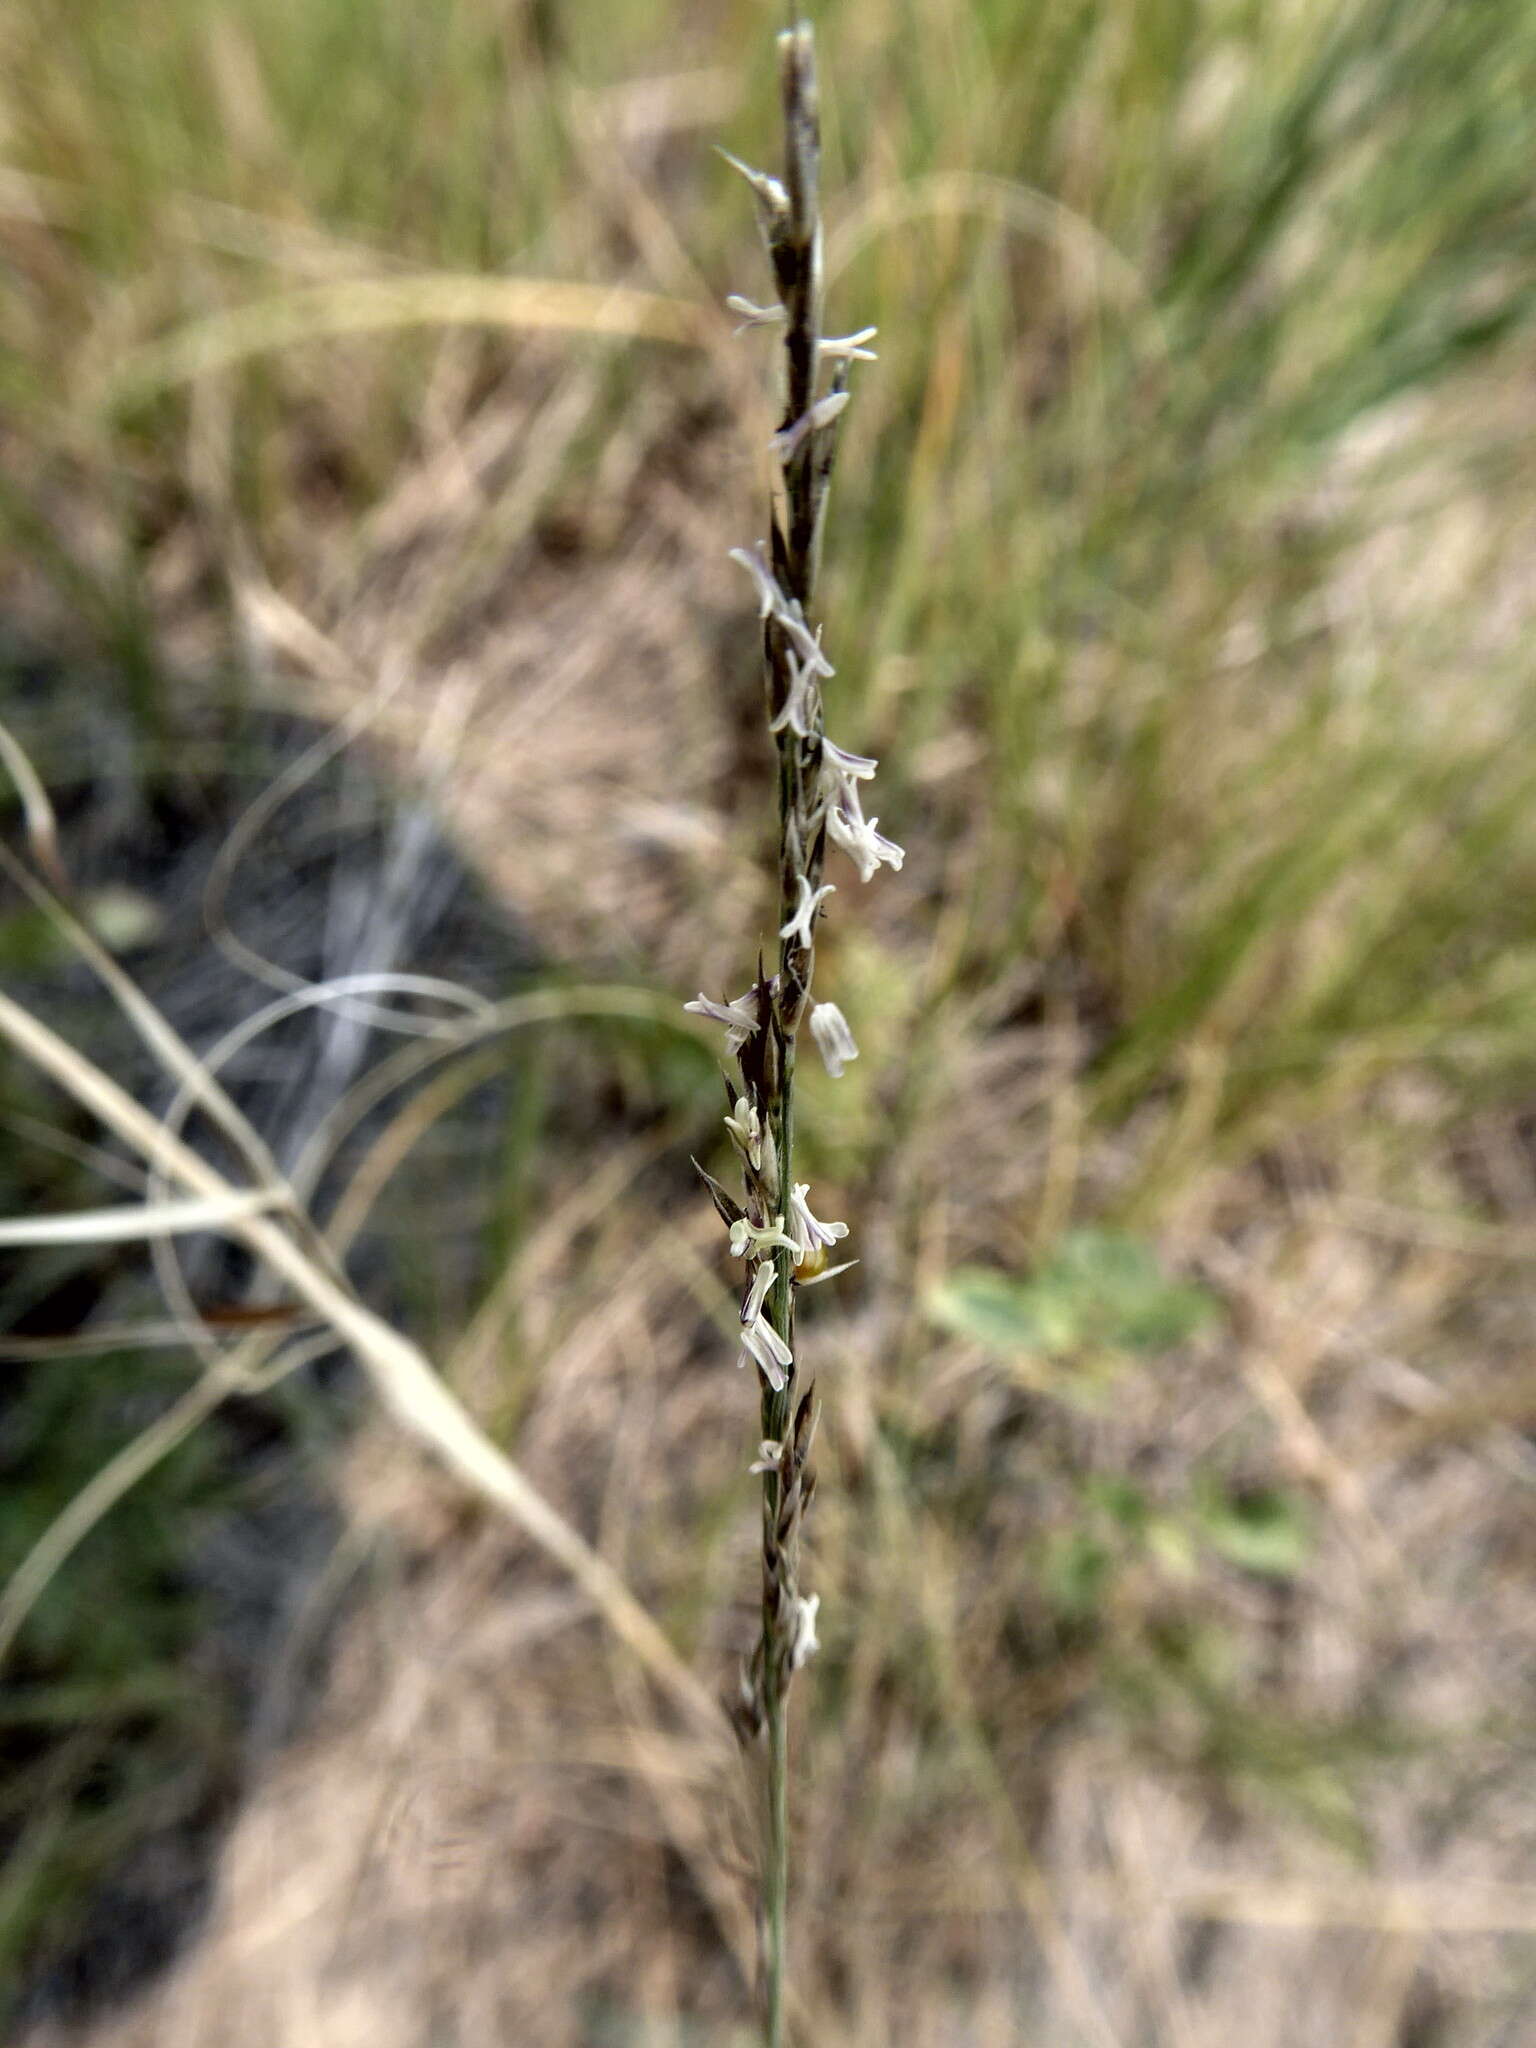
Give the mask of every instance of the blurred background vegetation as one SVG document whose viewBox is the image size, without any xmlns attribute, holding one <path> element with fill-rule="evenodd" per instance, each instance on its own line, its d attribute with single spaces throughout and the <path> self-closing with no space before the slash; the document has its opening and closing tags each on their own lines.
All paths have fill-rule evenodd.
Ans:
<svg viewBox="0 0 1536 2048">
<path fill-rule="evenodd" d="M 823 582 L 839 740 L 882 757 L 881 817 L 909 864 L 866 894 L 841 874 L 821 968 L 864 1053 L 839 1084 L 807 1083 L 806 1154 L 862 1260 L 805 1318 L 826 1406 L 813 1560 L 825 1648 L 801 1705 L 797 1996 L 805 2041 L 1513 2048 L 1536 2013 L 1533 1223 L 1536 1194 L 1536 677 L 1533 672 L 1536 8 L 1527 0 L 829 0 L 821 8 L 831 326 L 881 329 L 844 430 Z M 771 918 L 760 863 L 769 800 L 749 604 L 723 552 L 762 531 L 762 338 L 731 338 L 723 293 L 765 294 L 746 198 L 709 146 L 774 157 L 773 8 L 605 0 L 13 0 L 0 20 L 0 704 L 40 763 L 101 931 L 204 1049 L 270 996 L 202 909 L 233 830 L 259 958 L 306 979 L 375 958 L 335 908 L 412 875 L 384 965 L 457 976 L 484 994 L 603 981 L 682 998 L 735 985 Z M 748 2038 L 740 1934 L 746 1857 L 690 1754 L 547 1565 L 420 1466 L 334 1364 L 190 1427 L 62 1565 L 13 1646 L 0 1707 L 0 2023 L 27 2043 L 677 2043 Z M 750 1402 L 721 1335 L 730 1279 L 686 1162 L 717 1142 L 710 1046 L 666 1025 L 589 1022 L 572 1014 L 448 1070 L 336 1168 L 328 1209 L 383 1155 L 352 1270 L 422 1340 L 488 1428 L 623 1568 L 710 1684 L 725 1684 L 751 1629 Z M 111 1336 L 164 1312 L 137 1258 L 4 1254 L 0 1568 L 9 1572 L 85 1484 L 199 1383 L 195 1357 Z M 9 1056 L 0 1065 L 5 1211 L 105 1201 L 97 1136 Z M 0 965 L 101 1057 L 129 1059 L 32 906 L 0 901 Z M 308 1134 L 291 1085 L 303 1045 L 276 1037 L 236 1074 L 274 1143 Z"/>
</svg>

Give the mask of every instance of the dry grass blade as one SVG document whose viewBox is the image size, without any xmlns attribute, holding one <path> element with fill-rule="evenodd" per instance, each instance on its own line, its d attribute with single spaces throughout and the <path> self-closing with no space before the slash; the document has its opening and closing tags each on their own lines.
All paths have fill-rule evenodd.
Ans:
<svg viewBox="0 0 1536 2048">
<path fill-rule="evenodd" d="M 168 1199 L 76 1212 L 56 1216 L 0 1219 L 0 1245 L 13 1247 L 49 1244 L 127 1242 L 224 1228 L 237 1221 L 282 1207 L 283 1197 L 272 1192 L 231 1190 L 227 1195 L 215 1198 Z"/>
<path fill-rule="evenodd" d="M 1108 285 L 1115 300 L 1151 313 L 1156 305 L 1148 280 L 1089 219 L 1054 196 L 1018 181 L 979 172 L 954 171 L 933 174 L 880 192 L 845 216 L 827 238 L 827 271 L 829 278 L 841 274 L 880 235 L 924 219 L 987 218 L 1010 230 L 1047 242 L 1079 268 L 1088 287 L 1096 293 Z M 1159 344 L 1165 346 L 1165 338 L 1158 329 Z"/>
<path fill-rule="evenodd" d="M 384 1010 L 375 1004 L 356 1003 L 355 998 L 381 994 L 399 994 L 432 1001 L 456 1002 L 482 1023 L 495 1008 L 456 984 L 436 978 L 381 970 L 336 977 L 326 982 L 304 983 L 293 993 L 282 996 L 230 1029 L 201 1058 L 185 1047 L 175 1069 L 181 1081 L 161 1120 L 163 1128 L 178 1135 L 201 1092 L 216 1085 L 215 1077 L 230 1060 L 275 1026 L 310 1008 L 335 1008 L 382 1028 L 409 1029 L 414 1036 L 446 1040 L 450 1049 L 458 1044 L 455 1022 Z M 305 1185 L 297 1179 L 288 1192 L 288 1204 L 297 1210 L 302 1198 L 294 1189 Z M 152 1192 L 164 1193 L 160 1179 L 152 1175 Z"/>
<path fill-rule="evenodd" d="M 496 1002 L 484 1013 L 447 1026 L 429 1042 L 408 1044 L 381 1061 L 352 1088 L 318 1126 L 294 1166 L 293 1183 L 304 1199 L 315 1189 L 328 1161 L 360 1121 L 382 1101 L 442 1059 L 491 1037 L 516 1029 L 580 1018 L 628 1019 L 679 1028 L 673 1005 L 641 988 L 579 984 L 565 989 L 542 989 Z"/>
<path fill-rule="evenodd" d="M 202 1072 L 176 1033 L 68 902 L 68 877 L 64 877 L 53 832 L 53 811 L 35 768 L 10 731 L 0 724 L 0 756 L 18 788 L 40 866 L 66 880 L 66 895 L 56 895 L 0 841 L 0 866 L 78 952 L 149 1050 L 169 1074 L 183 1076 L 197 1103 L 242 1155 L 257 1181 L 288 1196 L 282 1173 L 268 1146 L 211 1075 Z"/>
<path fill-rule="evenodd" d="M 250 1337 L 236 1351 L 210 1366 L 184 1395 L 96 1472 L 38 1539 L 0 1593 L 0 1665 L 4 1660 L 29 1614 L 74 1550 L 129 1492 L 233 1394 L 250 1393 L 334 1348 L 336 1339 L 328 1332 L 299 1342 L 272 1368 L 260 1373 L 261 1360 L 277 1341 L 269 1334 Z"/>
<path fill-rule="evenodd" d="M 132 402 L 261 355 L 311 341 L 390 332 L 409 327 L 477 326 L 584 335 L 597 339 L 655 342 L 690 348 L 706 345 L 713 316 L 688 302 L 635 288 L 550 280 L 436 274 L 423 276 L 362 279 L 299 290 L 197 321 L 127 356 L 108 378 L 105 397 L 114 406 Z"/>
<path fill-rule="evenodd" d="M 419 1348 L 364 1305 L 274 1221 L 255 1216 L 232 1223 L 231 1232 L 291 1288 L 293 1294 L 353 1350 L 390 1413 L 475 1491 L 517 1522 L 570 1575 L 696 1730 L 713 1740 L 724 1734 L 724 1721 L 712 1697 L 683 1663 L 662 1631 L 618 1575 L 490 1440 L 447 1389 Z M 150 1161 L 194 1193 L 212 1200 L 226 1200 L 233 1192 L 217 1172 L 147 1114 L 118 1084 L 8 996 L 0 995 L 0 1034 Z"/>
<path fill-rule="evenodd" d="M 141 1352 L 156 1349 L 186 1349 L 186 1332 L 182 1322 L 168 1318 L 161 1320 L 152 1319 L 95 1323 L 79 1333 L 34 1338 L 15 1336 L 0 1337 L 0 1360 L 20 1362 L 60 1360 L 98 1356 L 111 1351 Z"/>
<path fill-rule="evenodd" d="M 13 781 L 23 808 L 23 816 L 28 839 L 39 865 L 57 890 L 67 894 L 70 885 L 60 855 L 56 816 L 44 786 L 27 754 L 6 726 L 0 722 L 0 762 Z"/>
<path fill-rule="evenodd" d="M 395 1112 L 359 1164 L 329 1220 L 325 1235 L 339 1259 L 364 1227 L 373 1208 L 420 1138 L 465 1095 L 505 1067 L 505 1059 L 499 1048 L 490 1047 L 441 1074 Z"/>
<path fill-rule="evenodd" d="M 275 814 L 378 719 L 401 690 L 408 670 L 399 662 L 376 686 L 366 691 L 352 711 L 301 752 L 249 804 L 225 836 L 213 860 L 204 889 L 204 917 L 214 942 L 231 962 L 280 993 L 301 994 L 317 986 L 248 946 L 232 928 L 227 912 L 228 897 L 238 866 Z M 286 639 L 297 643 L 307 663 L 323 676 L 343 675 L 358 680 L 343 657 L 328 662 L 329 641 L 290 607 L 281 610 Z M 399 976 L 400 992 L 426 997 L 475 1014 L 489 1009 L 487 1000 L 456 982 L 416 976 L 411 987 Z M 411 1011 L 358 1003 L 349 1013 L 358 1021 L 409 1034 L 436 1033 L 442 1024 Z M 270 1009 L 243 1023 L 225 1042 L 232 1053 L 238 1031 L 248 1038 L 276 1021 L 279 1011 Z M 271 607 L 263 607 L 262 616 L 270 624 Z"/>
</svg>

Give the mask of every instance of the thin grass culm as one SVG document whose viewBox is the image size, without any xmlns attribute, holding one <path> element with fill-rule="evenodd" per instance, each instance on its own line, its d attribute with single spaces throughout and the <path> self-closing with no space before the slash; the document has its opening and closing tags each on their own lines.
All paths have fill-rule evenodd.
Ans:
<svg viewBox="0 0 1536 2048">
<path fill-rule="evenodd" d="M 822 880 L 828 840 L 849 855 L 864 882 L 884 863 L 899 868 L 903 854 L 865 819 L 860 792 L 877 763 L 836 746 L 824 733 L 823 683 L 836 673 L 810 620 L 826 500 L 853 362 L 870 359 L 871 329 L 840 339 L 823 336 L 817 87 L 812 30 L 802 23 L 778 37 L 785 144 L 783 181 L 726 157 L 751 186 L 778 296 L 769 306 L 733 294 L 727 302 L 747 330 L 782 331 L 783 421 L 772 439 L 771 540 L 730 553 L 752 578 L 762 625 L 766 721 L 777 759 L 779 944 L 776 970 L 770 973 L 760 951 L 753 986 L 734 1000 L 699 999 L 686 1007 L 724 1026 L 736 1077 L 726 1076 L 726 1129 L 742 1175 L 741 1201 L 706 1172 L 703 1177 L 744 1267 L 739 1364 L 752 1363 L 759 1381 L 761 1443 L 751 1471 L 763 1476 L 762 1631 L 742 1674 L 734 1715 L 745 1743 L 765 1747 L 765 1795 L 760 1914 L 764 2040 L 780 2048 L 785 2029 L 790 1780 L 787 1707 L 793 1677 L 815 1650 L 818 1596 L 803 1591 L 799 1539 L 815 1485 L 809 1459 L 818 1415 L 814 1390 L 798 1357 L 794 1307 L 798 1289 L 846 1270 L 835 1254 L 848 1226 L 814 1216 L 808 1184 L 795 1182 L 794 1082 L 797 1043 L 803 1023 L 834 1078 L 858 1050 L 837 1005 L 812 1001 L 816 927 L 834 887 Z"/>
</svg>

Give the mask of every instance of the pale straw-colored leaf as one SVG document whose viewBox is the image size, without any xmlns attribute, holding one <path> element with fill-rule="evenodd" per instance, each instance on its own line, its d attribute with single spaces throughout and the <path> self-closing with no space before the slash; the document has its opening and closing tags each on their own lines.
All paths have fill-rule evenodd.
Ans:
<svg viewBox="0 0 1536 2048">
<path fill-rule="evenodd" d="M 303 344 L 423 327 L 475 326 L 529 332 L 571 333 L 617 341 L 645 341 L 695 348 L 707 345 L 709 311 L 684 300 L 632 287 L 565 280 L 429 272 L 424 275 L 360 278 L 302 288 L 189 322 L 162 339 L 128 353 L 112 370 L 105 395 L 111 405 L 136 401 L 260 356 Z"/>
<path fill-rule="evenodd" d="M 225 1196 L 157 1200 L 48 1216 L 0 1218 L 0 1246 L 12 1247 L 50 1244 L 127 1242 L 200 1231 L 225 1229 L 229 1224 L 280 1207 L 282 1197 L 271 1191 L 231 1191 Z"/>
</svg>

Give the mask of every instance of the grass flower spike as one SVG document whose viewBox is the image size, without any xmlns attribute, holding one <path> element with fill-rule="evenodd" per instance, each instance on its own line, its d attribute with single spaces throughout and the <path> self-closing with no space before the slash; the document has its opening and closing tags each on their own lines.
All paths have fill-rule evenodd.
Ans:
<svg viewBox="0 0 1536 2048">
<path fill-rule="evenodd" d="M 875 774 L 876 763 L 825 738 L 823 688 L 837 674 L 810 616 L 825 504 L 854 363 L 873 360 L 871 327 L 840 338 L 823 336 L 817 96 L 812 31 L 802 24 L 779 37 L 781 95 L 786 138 L 782 180 L 720 152 L 752 188 L 776 294 L 766 305 L 735 293 L 725 300 L 745 330 L 779 329 L 783 346 L 782 422 L 772 439 L 771 539 L 729 551 L 752 581 L 762 638 L 766 736 L 776 755 L 778 800 L 778 970 L 731 1003 L 700 996 L 684 1007 L 726 1028 L 728 1132 L 743 1180 L 740 1200 L 703 1173 L 734 1257 L 749 1261 L 750 1275 L 742 1301 L 740 1363 L 754 1362 L 759 1380 L 758 1456 L 749 1469 L 763 1481 L 761 1628 L 732 1707 L 745 1741 L 764 1750 L 765 1802 L 761 1908 L 764 2038 L 770 2048 L 783 2043 L 788 1882 L 789 1747 L 786 1707 L 791 1680 L 816 1651 L 820 1596 L 802 1590 L 801 1534 L 815 1483 L 809 1460 L 817 1413 L 794 1331 L 796 1289 L 847 1271 L 853 1260 L 829 1267 L 827 1252 L 849 1235 L 846 1223 L 821 1221 L 809 1207 L 809 1184 L 793 1181 L 795 1056 L 802 1022 L 833 1077 L 859 1053 L 846 1019 L 836 1003 L 811 1001 L 817 929 L 835 887 L 822 879 L 828 839 L 850 854 L 866 882 L 881 865 L 900 867 L 904 854 L 864 817 L 858 786 Z"/>
<path fill-rule="evenodd" d="M 813 1005 L 809 1021 L 811 1034 L 830 1077 L 834 1079 L 841 1078 L 846 1063 L 859 1057 L 858 1048 L 842 1011 L 834 1002 L 818 1002 Z"/>
<path fill-rule="evenodd" d="M 783 939 L 796 938 L 803 947 L 810 948 L 814 942 L 813 927 L 821 903 L 835 891 L 835 885 L 826 884 L 814 890 L 803 874 L 796 877 L 800 896 L 795 912 L 780 929 L 779 936 Z M 825 1004 L 823 1008 L 833 1007 Z"/>
</svg>

